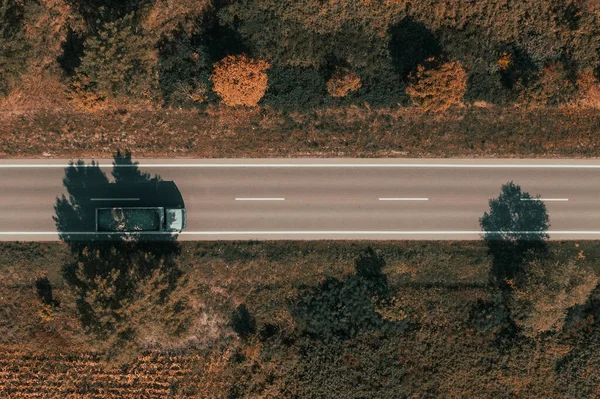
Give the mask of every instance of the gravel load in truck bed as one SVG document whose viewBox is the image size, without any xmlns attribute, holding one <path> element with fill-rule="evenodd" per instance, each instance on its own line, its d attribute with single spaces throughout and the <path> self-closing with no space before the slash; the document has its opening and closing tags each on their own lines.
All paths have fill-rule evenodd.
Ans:
<svg viewBox="0 0 600 399">
<path fill-rule="evenodd" d="M 156 208 L 140 208 L 138 209 L 116 208 L 110 209 L 98 209 L 98 231 L 111 231 L 124 232 L 147 231 L 161 231 L 162 214 L 160 209 Z"/>
</svg>

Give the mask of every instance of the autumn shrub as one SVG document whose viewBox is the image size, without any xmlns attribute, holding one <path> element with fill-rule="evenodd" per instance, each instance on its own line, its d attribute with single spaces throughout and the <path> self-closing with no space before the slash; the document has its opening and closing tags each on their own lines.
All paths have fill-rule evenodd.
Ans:
<svg viewBox="0 0 600 399">
<path fill-rule="evenodd" d="M 23 66 L 26 61 L 30 47 L 29 43 L 25 39 L 25 34 L 23 24 L 23 8 L 21 3 L 10 0 L 0 0 L 0 95 L 6 95 L 15 84 L 16 81 L 23 71 Z"/>
<path fill-rule="evenodd" d="M 143 30 L 158 40 L 164 36 L 170 38 L 179 31 L 183 31 L 187 34 L 197 33 L 200 26 L 198 20 L 211 5 L 211 0 L 156 0 L 152 6 L 147 9 L 141 23 Z"/>
<path fill-rule="evenodd" d="M 598 278 L 592 273 L 584 269 L 574 260 L 562 261 L 555 259 L 545 259 L 535 258 L 525 263 L 515 278 L 508 281 L 509 289 L 507 304 L 514 322 L 526 336 L 535 336 L 541 333 L 561 329 L 568 309 L 585 302 L 598 282 Z"/>
<path fill-rule="evenodd" d="M 579 93 L 579 97 L 575 104 L 583 107 L 599 109 L 600 107 L 600 83 L 592 71 L 588 69 L 581 72 L 578 76 L 577 81 L 577 85 Z"/>
<path fill-rule="evenodd" d="M 354 92 L 361 88 L 362 84 L 360 77 L 355 73 L 344 68 L 338 68 L 327 82 L 327 92 L 333 97 L 346 97 L 349 93 Z"/>
<path fill-rule="evenodd" d="M 268 80 L 266 72 L 270 65 L 266 61 L 252 59 L 243 54 L 239 56 L 228 56 L 215 64 L 213 73 L 211 77 L 213 84 L 213 89 L 226 105 L 231 106 L 256 106 L 266 92 Z"/>
<path fill-rule="evenodd" d="M 21 66 L 23 72 L 18 85 L 13 85 L 12 90 L 1 105 L 8 109 L 60 109 L 69 107 L 69 90 L 63 79 L 63 71 L 59 62 L 64 52 L 63 46 L 70 32 L 82 32 L 86 29 L 82 20 L 66 0 L 41 0 L 24 2 L 23 24 L 24 28 L 24 41 L 28 47 L 28 51 L 20 56 L 27 55 Z M 20 58 L 15 55 L 15 60 Z"/>
<path fill-rule="evenodd" d="M 529 86 L 524 91 L 521 97 L 521 101 L 527 104 L 542 106 L 566 105 L 575 99 L 577 90 L 576 81 L 576 76 L 573 69 L 571 69 L 561 63 L 553 63 L 545 66 L 538 75 L 538 79 Z"/>
<path fill-rule="evenodd" d="M 80 98 L 88 99 L 92 104 L 106 100 L 118 98 L 125 99 L 148 99 L 155 96 L 156 74 L 155 69 L 156 57 L 150 41 L 137 30 L 133 21 L 133 14 L 113 22 L 106 22 L 97 34 L 88 38 L 84 44 L 84 53 L 80 66 L 76 69 L 72 84 L 75 90 L 80 94 Z"/>
<path fill-rule="evenodd" d="M 86 30 L 83 19 L 79 16 L 70 3 L 66 0 L 39 0 L 41 1 L 28 2 L 25 11 L 25 25 L 26 37 L 32 48 L 32 56 L 29 60 L 29 63 L 43 69 L 48 69 L 57 74 L 58 64 L 57 60 L 61 55 L 63 51 L 63 44 L 67 38 L 69 30 L 80 33 Z"/>
<path fill-rule="evenodd" d="M 429 58 L 427 64 L 432 66 L 419 65 L 416 72 L 410 75 L 411 83 L 406 90 L 414 104 L 426 111 L 444 111 L 453 106 L 460 104 L 466 91 L 466 80 L 467 76 L 465 71 L 461 64 L 457 61 L 445 62 L 436 67 L 436 59 Z"/>
</svg>

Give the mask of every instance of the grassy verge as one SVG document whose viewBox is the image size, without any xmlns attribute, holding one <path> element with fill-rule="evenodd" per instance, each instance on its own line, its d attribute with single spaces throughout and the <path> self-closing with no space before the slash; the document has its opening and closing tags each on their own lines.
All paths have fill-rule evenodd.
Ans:
<svg viewBox="0 0 600 399">
<path fill-rule="evenodd" d="M 184 341 L 194 345 L 170 347 L 154 341 L 150 350 L 119 370 L 105 366 L 96 352 L 96 340 L 79 325 L 74 295 L 63 279 L 61 269 L 71 256 L 67 247 L 59 243 L 1 243 L 0 247 L 0 394 L 23 397 L 34 391 L 48 397 L 83 395 L 87 397 L 168 397 L 353 397 L 538 397 L 542 398 L 591 397 L 597 393 L 600 358 L 596 349 L 596 321 L 569 322 L 563 331 L 500 346 L 494 336 L 493 315 L 483 312 L 478 323 L 473 322 L 473 309 L 493 296 L 487 284 L 490 262 L 484 242 L 384 242 L 370 243 L 386 260 L 384 270 L 393 294 L 401 305 L 411 328 L 390 333 L 366 329 L 347 339 L 293 335 L 300 320 L 291 307 L 305 291 L 320 286 L 329 278 L 350 282 L 355 256 L 368 242 L 182 242 L 180 261 L 187 294 L 195 315 Z M 585 241 L 578 244 L 571 242 L 550 242 L 551 249 L 567 257 L 577 257 L 583 266 L 596 269 L 600 246 L 597 242 Z M 244 303 L 255 317 L 259 333 L 249 339 L 240 339 L 232 332 L 228 319 L 237 305 Z M 53 295 L 60 305 L 50 310 L 41 304 L 34 285 L 38 276 L 47 276 L 54 290 Z M 581 340 L 582 330 L 588 338 Z"/>
<path fill-rule="evenodd" d="M 600 142 L 597 131 L 600 124 L 600 110 L 546 108 L 530 109 L 493 107 L 487 108 L 470 107 L 441 115 L 425 114 L 413 109 L 376 111 L 363 108 L 352 107 L 341 109 L 330 109 L 305 114 L 276 112 L 268 109 L 234 110 L 209 108 L 204 110 L 116 111 L 89 112 L 59 111 L 40 111 L 29 113 L 5 115 L 0 124 L 0 158 L 44 157 L 110 157 L 117 149 L 132 148 L 135 157 L 199 157 L 203 158 L 236 157 L 594 157 L 600 156 Z"/>
<path fill-rule="evenodd" d="M 314 286 L 328 277 L 340 278 L 353 272 L 354 257 L 368 245 L 357 242 L 263 242 L 208 243 L 181 242 L 181 265 L 191 290 L 202 300 L 200 307 L 219 313 L 215 319 L 221 328 L 237 303 L 246 302 L 260 320 L 272 322 L 295 294 L 300 286 Z M 62 266 L 72 259 L 68 247 L 61 243 L 1 243 L 0 248 L 0 283 L 5 324 L 0 327 L 0 343 L 10 345 L 16 344 L 35 349 L 66 349 L 70 340 L 78 344 L 86 337 L 85 332 L 77 327 L 77 311 L 73 304 L 74 300 L 62 275 Z M 485 286 L 489 264 L 485 247 L 478 242 L 436 243 L 399 242 L 395 243 L 377 243 L 376 247 L 387 260 L 386 273 L 392 284 L 436 286 L 450 285 Z M 47 321 L 40 317 L 44 310 L 37 297 L 35 282 L 39 276 L 47 276 L 53 288 L 53 295 L 62 303 Z M 39 341 L 39 328 L 53 332 L 47 336 L 50 341 Z"/>
</svg>

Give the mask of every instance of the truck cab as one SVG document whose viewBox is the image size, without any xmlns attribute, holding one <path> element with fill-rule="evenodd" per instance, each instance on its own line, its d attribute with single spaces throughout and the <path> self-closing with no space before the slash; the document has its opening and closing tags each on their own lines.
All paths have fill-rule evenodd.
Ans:
<svg viewBox="0 0 600 399">
<path fill-rule="evenodd" d="M 182 208 L 180 209 L 166 209 L 166 231 L 175 232 L 180 232 L 185 229 L 186 225 L 186 210 Z"/>
</svg>

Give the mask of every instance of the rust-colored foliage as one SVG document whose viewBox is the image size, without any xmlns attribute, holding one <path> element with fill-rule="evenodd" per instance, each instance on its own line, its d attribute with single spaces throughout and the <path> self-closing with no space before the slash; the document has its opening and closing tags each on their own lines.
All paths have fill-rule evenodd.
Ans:
<svg viewBox="0 0 600 399">
<path fill-rule="evenodd" d="M 345 68 L 338 68 L 327 82 L 327 92 L 333 97 L 345 97 L 351 92 L 355 92 L 362 87 L 362 83 L 360 77 L 355 73 Z"/>
<path fill-rule="evenodd" d="M 266 71 L 270 66 L 266 61 L 248 58 L 245 54 L 238 56 L 229 56 L 216 63 L 211 78 L 213 82 L 213 89 L 227 106 L 256 106 L 266 92 L 268 81 Z"/>
<path fill-rule="evenodd" d="M 534 106 L 564 105 L 573 101 L 576 94 L 576 87 L 570 76 L 570 72 L 565 66 L 560 63 L 552 63 L 545 66 L 542 70 L 536 83 L 532 85 L 529 89 L 525 91 L 521 97 L 521 102 Z"/>
<path fill-rule="evenodd" d="M 187 34 L 195 33 L 199 27 L 197 20 L 211 5 L 211 0 L 157 0 L 152 7 L 148 9 L 142 20 L 142 26 L 146 32 L 158 39 L 162 36 L 172 37 L 178 28 L 182 28 Z"/>
<path fill-rule="evenodd" d="M 509 280 L 508 284 L 510 288 L 508 302 L 515 324 L 520 328 L 524 335 L 532 337 L 548 331 L 560 330 L 564 324 L 566 314 L 569 308 L 582 304 L 588 299 L 598 280 L 594 274 L 584 268 L 577 262 L 581 260 L 580 253 L 576 259 L 565 262 L 534 260 L 525 265 L 524 270 L 518 274 L 515 280 Z"/>
<path fill-rule="evenodd" d="M 593 70 L 587 69 L 580 73 L 577 80 L 577 86 L 581 96 L 577 104 L 583 107 L 599 109 L 600 107 L 600 83 L 594 75 Z"/>
<path fill-rule="evenodd" d="M 416 72 L 410 75 L 411 82 L 406 90 L 414 104 L 426 111 L 444 111 L 454 105 L 460 104 L 466 91 L 466 73 L 460 62 L 456 61 L 452 61 L 443 63 L 437 67 L 429 68 L 424 65 L 419 65 Z M 431 65 L 435 65 L 435 59 L 431 58 L 426 61 Z"/>
<path fill-rule="evenodd" d="M 511 54 L 507 52 L 503 52 L 498 60 L 498 66 L 499 66 L 501 70 L 505 71 L 509 69 L 512 65 L 513 63 L 512 58 L 512 54 Z"/>
</svg>

